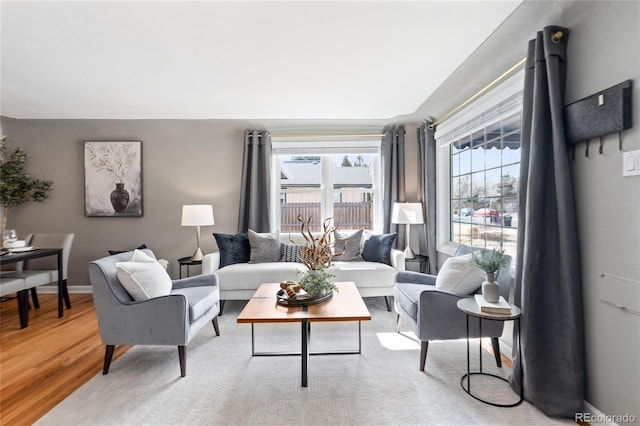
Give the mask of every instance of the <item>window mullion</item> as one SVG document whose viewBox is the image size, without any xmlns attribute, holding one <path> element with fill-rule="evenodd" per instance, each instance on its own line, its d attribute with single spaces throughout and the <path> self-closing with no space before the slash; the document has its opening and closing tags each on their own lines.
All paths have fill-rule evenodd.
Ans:
<svg viewBox="0 0 640 426">
<path fill-rule="evenodd" d="M 325 155 L 321 157 L 321 209 L 322 215 L 320 223 L 322 224 L 327 218 L 333 218 L 333 186 L 334 188 L 333 170 L 331 162 L 331 157 Z"/>
</svg>

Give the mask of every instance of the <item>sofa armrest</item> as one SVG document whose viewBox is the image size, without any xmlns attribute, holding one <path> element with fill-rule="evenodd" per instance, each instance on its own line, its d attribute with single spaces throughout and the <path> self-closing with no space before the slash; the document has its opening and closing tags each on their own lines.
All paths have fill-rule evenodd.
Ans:
<svg viewBox="0 0 640 426">
<path fill-rule="evenodd" d="M 202 274 L 212 274 L 219 269 L 220 261 L 220 252 L 215 252 L 213 253 L 207 254 L 203 256 L 202 265 Z"/>
<path fill-rule="evenodd" d="M 391 262 L 391 266 L 392 266 L 398 271 L 404 271 L 406 270 L 405 261 L 405 255 L 403 251 L 395 249 L 392 249 L 390 253 Z"/>
<path fill-rule="evenodd" d="M 172 289 L 179 289 L 192 287 L 215 286 L 219 286 L 218 275 L 214 273 L 209 274 L 196 275 L 191 277 L 176 280 L 172 280 Z"/>
<path fill-rule="evenodd" d="M 411 283 L 416 284 L 431 285 L 435 286 L 436 276 L 412 271 L 402 271 L 397 273 L 395 282 L 400 283 Z"/>
</svg>

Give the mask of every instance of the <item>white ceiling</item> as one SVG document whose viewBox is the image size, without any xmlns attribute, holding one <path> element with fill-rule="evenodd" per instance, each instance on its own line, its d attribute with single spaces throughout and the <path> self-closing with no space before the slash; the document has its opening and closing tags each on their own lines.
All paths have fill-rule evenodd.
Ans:
<svg viewBox="0 0 640 426">
<path fill-rule="evenodd" d="M 1 115 L 16 118 L 93 119 L 387 119 L 411 113 L 517 8 L 521 1 L 306 2 L 124 1 L 97 2 L 3 1 L 0 6 L 1 30 Z"/>
</svg>

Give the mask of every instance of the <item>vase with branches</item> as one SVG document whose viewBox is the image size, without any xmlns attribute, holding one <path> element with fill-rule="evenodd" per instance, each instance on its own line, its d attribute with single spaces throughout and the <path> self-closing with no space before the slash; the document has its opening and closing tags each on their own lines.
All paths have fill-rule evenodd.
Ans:
<svg viewBox="0 0 640 426">
<path fill-rule="evenodd" d="M 8 217 L 14 208 L 29 202 L 41 202 L 46 200 L 52 190 L 53 182 L 49 180 L 35 179 L 30 177 L 25 168 L 28 156 L 24 150 L 18 147 L 10 151 L 6 143 L 7 137 L 3 135 L 0 141 L 0 206 L 2 207 L 1 230 L 3 235 L 6 229 Z"/>
<path fill-rule="evenodd" d="M 335 276 L 324 270 L 331 266 L 331 261 L 333 256 L 339 256 L 339 254 L 332 254 L 333 244 L 331 236 L 338 229 L 331 222 L 331 218 L 326 219 L 323 223 L 320 235 L 314 235 L 311 230 L 311 225 L 312 217 L 305 218 L 299 214 L 296 219 L 300 224 L 300 231 L 305 241 L 302 246 L 291 240 L 300 249 L 300 261 L 309 269 L 302 274 L 300 284 L 303 289 L 313 297 L 339 290 L 331 280 Z"/>
</svg>

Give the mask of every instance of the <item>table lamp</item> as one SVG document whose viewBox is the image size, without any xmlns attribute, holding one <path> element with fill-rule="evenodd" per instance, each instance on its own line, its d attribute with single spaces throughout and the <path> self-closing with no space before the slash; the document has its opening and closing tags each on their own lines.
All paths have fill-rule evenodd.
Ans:
<svg viewBox="0 0 640 426">
<path fill-rule="evenodd" d="M 184 226 L 196 226 L 197 248 L 191 259 L 197 261 L 201 261 L 204 254 L 200 247 L 200 227 L 214 225 L 214 218 L 212 205 L 183 205 L 181 225 Z"/>
<path fill-rule="evenodd" d="M 392 213 L 391 222 L 395 224 L 406 224 L 406 242 L 407 246 L 404 252 L 407 259 L 414 259 L 415 255 L 410 246 L 410 226 L 413 224 L 423 224 L 424 222 L 422 208 L 422 203 L 394 203 Z"/>
</svg>

